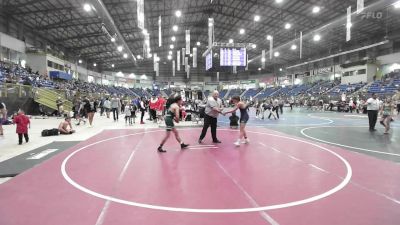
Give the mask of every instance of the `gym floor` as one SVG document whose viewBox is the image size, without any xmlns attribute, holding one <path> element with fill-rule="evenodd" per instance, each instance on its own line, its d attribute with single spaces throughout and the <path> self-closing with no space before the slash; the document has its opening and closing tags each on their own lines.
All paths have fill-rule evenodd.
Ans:
<svg viewBox="0 0 400 225">
<path fill-rule="evenodd" d="M 131 224 L 156 225 L 197 224 L 201 225 L 216 224 L 223 225 L 264 224 L 329 225 L 333 224 L 352 225 L 400 224 L 400 134 L 399 123 L 395 121 L 390 135 L 384 135 L 382 126 L 377 124 L 378 131 L 373 133 L 368 132 L 368 121 L 364 114 L 326 113 L 286 109 L 280 120 L 256 119 L 253 112 L 247 128 L 251 143 L 234 148 L 233 142 L 237 139 L 238 130 L 229 129 L 227 116 L 219 119 L 218 137 L 223 143 L 213 145 L 209 133 L 202 145 L 196 144 L 201 128 L 183 128 L 179 130 L 183 140 L 192 145 L 186 150 L 181 150 L 173 137 L 164 146 L 168 153 L 160 154 L 155 151 L 165 131 L 150 125 L 132 128 L 97 117 L 98 126 L 90 137 L 85 136 L 75 145 L 0 185 L 0 225 L 26 224 L 56 225 L 73 224 Z M 88 136 L 86 128 L 80 128 L 82 133 Z"/>
</svg>

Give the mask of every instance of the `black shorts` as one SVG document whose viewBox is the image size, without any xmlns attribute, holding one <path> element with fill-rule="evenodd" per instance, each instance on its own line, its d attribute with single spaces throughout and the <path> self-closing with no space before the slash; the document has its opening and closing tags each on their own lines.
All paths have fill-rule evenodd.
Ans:
<svg viewBox="0 0 400 225">
<path fill-rule="evenodd" d="M 168 131 L 172 131 L 172 130 L 174 127 L 173 117 L 169 115 L 168 114 L 165 118 L 166 130 Z"/>
<path fill-rule="evenodd" d="M 248 122 L 249 118 L 249 116 L 247 115 L 243 115 L 245 116 L 241 116 L 240 121 L 240 123 L 242 123 L 246 124 Z"/>
</svg>

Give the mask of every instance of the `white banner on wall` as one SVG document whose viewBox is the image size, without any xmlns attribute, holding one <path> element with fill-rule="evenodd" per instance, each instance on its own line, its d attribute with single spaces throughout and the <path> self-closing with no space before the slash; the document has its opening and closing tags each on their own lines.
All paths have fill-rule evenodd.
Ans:
<svg viewBox="0 0 400 225">
<path fill-rule="evenodd" d="M 192 57 L 193 63 L 193 68 L 197 68 L 197 48 L 193 48 L 193 59 Z"/>
<path fill-rule="evenodd" d="M 213 44 L 213 40 L 214 28 L 214 19 L 212 18 L 208 18 L 208 48 L 211 49 Z"/>
<path fill-rule="evenodd" d="M 162 45 L 162 19 L 160 14 L 158 22 L 158 30 L 159 28 L 158 32 L 159 46 L 160 48 Z"/>
<path fill-rule="evenodd" d="M 246 54 L 246 64 L 245 71 L 248 71 L 248 63 L 249 65 L 248 60 L 248 54 Z"/>
<path fill-rule="evenodd" d="M 237 66 L 233 66 L 233 74 L 237 74 Z"/>
<path fill-rule="evenodd" d="M 190 30 L 186 30 L 185 33 L 186 33 L 185 37 L 186 45 L 186 54 L 189 55 L 190 53 Z"/>
<path fill-rule="evenodd" d="M 357 14 L 361 13 L 364 9 L 364 0 L 357 0 Z"/>
<path fill-rule="evenodd" d="M 190 75 L 190 65 L 186 65 L 188 66 L 185 68 L 187 68 L 186 71 L 187 75 L 187 79 L 189 79 Z"/>
<path fill-rule="evenodd" d="M 217 81 L 219 81 L 219 72 L 217 72 Z"/>
<path fill-rule="evenodd" d="M 177 53 L 177 71 L 180 71 L 181 63 L 181 59 L 180 61 L 181 55 L 180 50 L 178 50 Z"/>
<path fill-rule="evenodd" d="M 351 39 L 351 25 L 352 27 L 351 20 L 351 7 L 350 5 L 347 9 L 347 13 L 346 28 L 346 41 L 350 41 Z"/>
<path fill-rule="evenodd" d="M 175 64 L 175 60 L 172 61 L 172 66 L 173 76 L 175 76 L 176 65 Z"/>
<path fill-rule="evenodd" d="M 138 23 L 138 27 L 143 30 L 144 28 L 145 30 L 144 21 L 144 0 L 137 0 L 137 9 Z"/>
</svg>

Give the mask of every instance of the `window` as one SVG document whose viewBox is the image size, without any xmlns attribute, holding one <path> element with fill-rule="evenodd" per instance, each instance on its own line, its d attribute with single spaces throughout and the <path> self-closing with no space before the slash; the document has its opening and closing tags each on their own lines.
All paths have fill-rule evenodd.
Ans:
<svg viewBox="0 0 400 225">
<path fill-rule="evenodd" d="M 53 62 L 48 60 L 47 63 L 48 68 L 49 67 L 53 67 Z"/>
<path fill-rule="evenodd" d="M 357 71 L 357 75 L 362 75 L 366 74 L 366 69 L 362 69 Z"/>
</svg>

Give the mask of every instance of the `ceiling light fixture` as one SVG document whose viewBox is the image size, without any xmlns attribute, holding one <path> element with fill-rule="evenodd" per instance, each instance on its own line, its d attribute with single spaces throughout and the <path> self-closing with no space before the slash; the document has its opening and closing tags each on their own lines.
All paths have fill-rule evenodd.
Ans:
<svg viewBox="0 0 400 225">
<path fill-rule="evenodd" d="M 313 40 L 316 41 L 316 42 L 321 40 L 321 36 L 318 34 L 317 34 L 313 36 Z"/>
<path fill-rule="evenodd" d="M 123 48 L 122 46 L 118 46 L 117 49 L 119 52 L 122 52 Z"/>
<path fill-rule="evenodd" d="M 251 47 L 254 49 L 256 49 L 257 45 L 256 44 L 252 44 Z"/>
<path fill-rule="evenodd" d="M 231 44 L 235 41 L 233 39 L 229 39 L 229 41 L 227 41 Z"/>
<path fill-rule="evenodd" d="M 285 25 L 285 29 L 290 29 L 292 25 L 290 23 L 286 23 Z"/>
<path fill-rule="evenodd" d="M 259 15 L 255 15 L 254 18 L 255 23 L 256 22 L 260 21 L 260 16 Z"/>
<path fill-rule="evenodd" d="M 79 58 L 78 63 L 81 64 L 82 62 L 81 58 L 80 60 Z"/>
<path fill-rule="evenodd" d="M 196 42 L 196 45 L 199 46 L 202 44 L 200 42 Z"/>
<path fill-rule="evenodd" d="M 174 36 L 172 36 L 171 39 L 171 41 L 175 42 L 176 41 L 176 37 Z"/>
<path fill-rule="evenodd" d="M 111 67 L 114 68 L 116 66 L 113 64 L 111 64 Z"/>
<path fill-rule="evenodd" d="M 297 49 L 297 45 L 293 44 L 291 47 L 291 50 L 296 50 Z"/>
<path fill-rule="evenodd" d="M 245 31 L 242 27 L 239 31 L 240 34 L 244 34 L 245 32 Z"/>
<path fill-rule="evenodd" d="M 176 17 L 181 17 L 182 13 L 180 10 L 177 10 L 175 13 Z"/>
<path fill-rule="evenodd" d="M 179 26 L 175 25 L 172 27 L 173 31 L 176 31 L 174 32 L 178 31 L 178 27 Z"/>
<path fill-rule="evenodd" d="M 113 36 L 111 39 L 111 42 L 115 42 L 116 40 Z"/>
<path fill-rule="evenodd" d="M 266 39 L 268 40 L 272 40 L 272 36 L 271 35 L 267 35 Z"/>
<path fill-rule="evenodd" d="M 170 47 L 170 49 L 174 49 L 174 45 L 172 44 L 168 47 Z"/>
<path fill-rule="evenodd" d="M 279 52 L 275 52 L 274 55 L 275 57 L 279 57 L 280 55 L 280 53 Z"/>
<path fill-rule="evenodd" d="M 313 12 L 315 14 L 320 12 L 321 8 L 318 6 L 314 6 L 312 10 L 312 14 Z"/>
<path fill-rule="evenodd" d="M 98 65 L 95 63 L 92 65 L 95 67 Z"/>
<path fill-rule="evenodd" d="M 92 6 L 90 4 L 86 3 L 86 5 L 85 3 L 83 7 L 86 12 L 90 12 L 92 10 Z"/>
<path fill-rule="evenodd" d="M 128 58 L 128 54 L 126 53 L 124 53 L 123 56 L 124 58 Z"/>
</svg>

